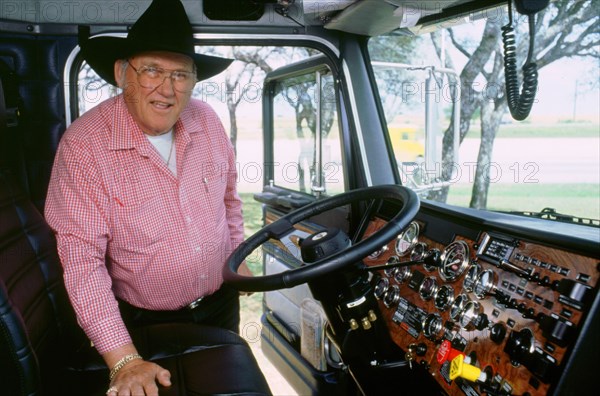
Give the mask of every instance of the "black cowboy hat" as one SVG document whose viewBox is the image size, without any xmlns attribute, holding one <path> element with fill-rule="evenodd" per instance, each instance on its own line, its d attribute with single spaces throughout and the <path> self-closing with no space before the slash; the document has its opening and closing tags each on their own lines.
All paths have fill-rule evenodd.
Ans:
<svg viewBox="0 0 600 396">
<path fill-rule="evenodd" d="M 193 59 L 196 66 L 198 81 L 203 80 L 222 72 L 231 64 L 232 60 L 218 57 L 198 54 L 194 52 L 193 31 L 183 6 L 179 0 L 154 0 L 146 10 L 132 26 L 126 38 L 104 36 L 92 37 L 81 43 L 81 52 L 83 57 L 94 70 L 106 81 L 116 86 L 114 74 L 114 64 L 116 60 L 126 59 L 135 54 L 150 51 L 167 51 L 186 55 Z"/>
</svg>

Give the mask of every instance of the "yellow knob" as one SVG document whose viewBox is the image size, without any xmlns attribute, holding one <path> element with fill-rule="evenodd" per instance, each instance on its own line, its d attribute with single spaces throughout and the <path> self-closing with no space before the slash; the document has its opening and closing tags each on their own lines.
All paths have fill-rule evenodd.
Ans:
<svg viewBox="0 0 600 396">
<path fill-rule="evenodd" d="M 354 319 L 352 319 L 349 321 L 349 325 L 351 330 L 355 330 L 358 329 L 359 326 L 358 322 Z"/>
<path fill-rule="evenodd" d="M 451 362 L 449 379 L 453 380 L 460 377 L 473 382 L 478 380 L 484 382 L 485 382 L 486 376 L 485 372 L 482 372 L 478 367 L 465 363 L 464 362 L 464 356 L 459 354 Z"/>
</svg>

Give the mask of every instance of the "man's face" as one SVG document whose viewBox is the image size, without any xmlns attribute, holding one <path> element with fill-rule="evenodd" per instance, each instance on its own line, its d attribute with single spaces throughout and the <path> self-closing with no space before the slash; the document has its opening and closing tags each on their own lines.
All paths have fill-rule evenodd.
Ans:
<svg viewBox="0 0 600 396">
<path fill-rule="evenodd" d="M 188 103 L 192 92 L 180 92 L 174 89 L 172 80 L 167 76 L 161 84 L 153 88 L 142 87 L 138 82 L 138 76 L 134 68 L 138 70 L 146 65 L 171 71 L 178 71 L 193 72 L 193 60 L 187 56 L 168 52 L 146 52 L 135 55 L 128 60 L 129 64 L 125 68 L 122 61 L 115 62 L 115 78 L 123 90 L 127 107 L 134 120 L 140 127 L 144 133 L 151 135 L 158 135 L 169 131 L 177 121 L 182 111 Z"/>
</svg>

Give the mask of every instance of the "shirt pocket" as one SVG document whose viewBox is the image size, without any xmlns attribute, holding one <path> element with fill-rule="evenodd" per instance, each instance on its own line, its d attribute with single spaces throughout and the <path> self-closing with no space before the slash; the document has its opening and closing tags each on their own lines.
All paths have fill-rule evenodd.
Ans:
<svg viewBox="0 0 600 396">
<path fill-rule="evenodd" d="M 114 197 L 115 219 L 113 234 L 115 242 L 123 244 L 125 248 L 134 251 L 138 251 L 157 243 L 164 236 L 165 222 L 168 217 L 165 197 L 161 197 L 160 190 L 144 183 L 138 178 L 127 178 L 121 184 L 119 193 Z"/>
</svg>

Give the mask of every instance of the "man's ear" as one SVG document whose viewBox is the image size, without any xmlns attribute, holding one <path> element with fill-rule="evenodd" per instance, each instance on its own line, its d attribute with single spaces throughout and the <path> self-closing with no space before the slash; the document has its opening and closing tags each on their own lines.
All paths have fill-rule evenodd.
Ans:
<svg viewBox="0 0 600 396">
<path fill-rule="evenodd" d="M 114 66 L 114 74 L 116 83 L 119 88 L 123 88 L 123 81 L 125 81 L 125 76 L 126 68 L 122 66 L 125 61 L 120 59 L 115 61 Z"/>
</svg>

